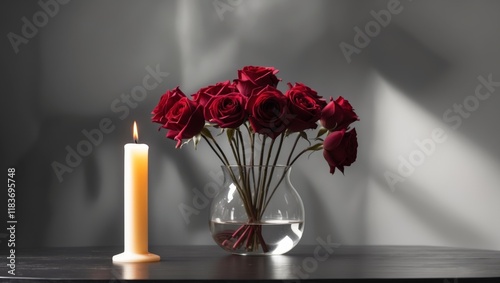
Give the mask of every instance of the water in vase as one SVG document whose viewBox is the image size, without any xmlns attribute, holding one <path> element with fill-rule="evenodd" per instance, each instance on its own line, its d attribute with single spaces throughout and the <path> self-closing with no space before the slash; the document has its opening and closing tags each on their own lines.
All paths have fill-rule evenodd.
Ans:
<svg viewBox="0 0 500 283">
<path fill-rule="evenodd" d="M 239 254 L 282 254 L 291 250 L 297 244 L 301 237 L 304 228 L 303 221 L 264 221 L 256 223 L 224 222 L 210 221 L 210 227 L 214 239 L 216 243 L 227 251 Z"/>
</svg>

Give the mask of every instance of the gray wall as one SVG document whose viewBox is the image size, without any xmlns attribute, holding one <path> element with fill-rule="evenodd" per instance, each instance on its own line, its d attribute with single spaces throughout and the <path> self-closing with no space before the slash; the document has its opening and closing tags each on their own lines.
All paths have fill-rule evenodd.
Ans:
<svg viewBox="0 0 500 283">
<path fill-rule="evenodd" d="M 138 120 L 141 140 L 150 146 L 150 244 L 212 244 L 207 223 L 208 206 L 185 222 L 179 210 L 179 204 L 193 205 L 193 187 L 202 192 L 220 172 L 217 159 L 203 143 L 196 152 L 189 146 L 178 151 L 150 121 L 150 112 L 165 91 L 179 85 L 188 95 L 207 84 L 234 78 L 238 69 L 245 65 L 265 65 L 277 67 L 284 81 L 300 81 L 312 86 L 324 97 L 344 95 L 354 105 L 361 120 L 355 124 L 359 139 L 358 161 L 341 174 L 330 175 L 321 153 L 305 158 L 294 167 L 292 181 L 305 202 L 307 223 L 302 243 L 314 244 L 316 238 L 330 236 L 332 241 L 343 244 L 393 244 L 457 246 L 500 250 L 500 179 L 499 86 L 479 89 L 480 100 L 474 93 L 480 84 L 479 76 L 500 83 L 499 1 L 404 1 L 393 7 L 394 1 L 224 1 L 74 1 L 59 6 L 45 22 L 38 1 L 4 1 L 1 18 L 2 97 L 0 153 L 3 168 L 16 167 L 17 238 L 19 247 L 48 246 L 121 245 L 123 240 L 123 144 L 130 142 L 131 121 Z M 64 164 L 68 146 L 74 149 L 85 137 L 81 132 L 97 128 L 103 119 L 109 119 L 114 129 L 71 171 L 58 178 L 52 167 L 54 161 Z M 128 106 L 119 100 L 142 84 L 148 67 L 170 73 L 136 105 Z M 9 40 L 9 32 L 22 36 L 23 16 L 33 24 L 33 15 L 41 26 L 15 49 Z M 385 27 L 375 23 L 373 14 L 389 8 L 394 12 Z M 355 27 L 372 29 L 368 43 L 358 36 Z M 439 128 L 446 139 L 429 146 L 429 140 Z M 346 57 L 339 46 L 343 42 L 359 49 Z M 226 9 L 217 11 L 213 3 L 226 3 Z M 427 153 L 422 153 L 418 144 L 426 144 Z M 387 180 L 389 175 L 395 183 L 392 187 Z"/>
</svg>

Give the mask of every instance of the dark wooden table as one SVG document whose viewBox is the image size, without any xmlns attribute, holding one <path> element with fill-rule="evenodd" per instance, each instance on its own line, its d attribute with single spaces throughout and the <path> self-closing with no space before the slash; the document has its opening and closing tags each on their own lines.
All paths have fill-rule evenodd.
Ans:
<svg viewBox="0 0 500 283">
<path fill-rule="evenodd" d="M 150 251 L 161 256 L 161 262 L 155 263 L 129 264 L 118 265 L 112 263 L 111 257 L 123 250 L 119 247 L 67 248 L 57 248 L 33 250 L 16 250 L 16 276 L 10 276 L 5 267 L 5 258 L 2 254 L 0 281 L 20 280 L 51 281 L 72 280 L 94 280 L 119 282 L 125 279 L 152 279 L 193 281 L 204 280 L 278 280 L 287 282 L 333 280 L 337 282 L 351 282 L 361 280 L 372 282 L 403 282 L 440 282 L 444 283 L 467 282 L 500 282 L 500 251 L 493 251 L 437 247 L 405 246 L 327 246 L 299 246 L 287 254 L 279 256 L 240 256 L 228 254 L 216 246 L 177 246 L 151 247 Z"/>
</svg>

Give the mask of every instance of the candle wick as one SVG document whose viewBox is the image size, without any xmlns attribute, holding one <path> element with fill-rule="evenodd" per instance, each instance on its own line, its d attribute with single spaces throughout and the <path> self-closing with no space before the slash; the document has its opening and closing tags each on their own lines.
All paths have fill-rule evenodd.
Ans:
<svg viewBox="0 0 500 283">
<path fill-rule="evenodd" d="M 138 142 L 138 139 L 134 139 L 135 144 L 139 143 Z"/>
</svg>

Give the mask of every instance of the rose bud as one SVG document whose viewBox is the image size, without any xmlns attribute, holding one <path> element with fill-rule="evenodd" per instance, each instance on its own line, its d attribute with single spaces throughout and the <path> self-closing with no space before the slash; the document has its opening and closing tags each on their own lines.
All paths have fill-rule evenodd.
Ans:
<svg viewBox="0 0 500 283">
<path fill-rule="evenodd" d="M 330 173 L 334 175 L 335 168 L 339 169 L 344 174 L 344 166 L 349 166 L 356 160 L 358 143 L 357 142 L 357 134 L 355 128 L 347 132 L 345 129 L 341 129 L 341 130 L 330 133 L 326 138 L 323 144 L 323 155 L 325 159 L 328 163 L 330 167 Z"/>
<path fill-rule="evenodd" d="M 359 118 L 354 111 L 350 103 L 341 96 L 334 101 L 331 97 L 330 101 L 322 111 L 321 115 L 320 122 L 322 126 L 330 131 L 343 129 L 347 129 L 349 125 L 355 121 L 359 121 Z"/>
</svg>

